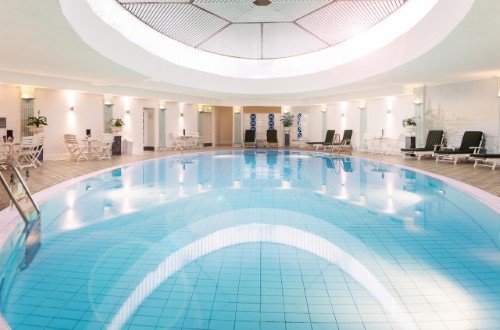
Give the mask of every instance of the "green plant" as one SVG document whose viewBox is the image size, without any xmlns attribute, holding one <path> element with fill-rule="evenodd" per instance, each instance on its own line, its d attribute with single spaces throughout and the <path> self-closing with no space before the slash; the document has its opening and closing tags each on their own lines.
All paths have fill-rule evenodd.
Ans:
<svg viewBox="0 0 500 330">
<path fill-rule="evenodd" d="M 402 124 L 403 127 L 407 127 L 407 126 L 411 127 L 413 127 L 411 126 L 416 127 L 416 124 L 415 117 L 408 117 L 410 118 L 403 119 Z"/>
<path fill-rule="evenodd" d="M 43 116 L 40 116 L 40 111 L 38 111 L 38 115 L 36 116 L 28 117 L 26 122 L 27 126 L 35 126 L 38 128 L 41 126 L 46 126 L 48 125 L 47 121 L 47 117 Z"/>
<path fill-rule="evenodd" d="M 294 115 L 293 115 L 290 113 L 286 113 L 284 114 L 283 114 L 280 120 L 283 124 L 284 127 L 291 127 L 293 125 L 293 121 Z"/>
<path fill-rule="evenodd" d="M 109 122 L 110 126 L 113 127 L 121 127 L 125 126 L 125 122 L 120 118 L 112 118 Z"/>
</svg>

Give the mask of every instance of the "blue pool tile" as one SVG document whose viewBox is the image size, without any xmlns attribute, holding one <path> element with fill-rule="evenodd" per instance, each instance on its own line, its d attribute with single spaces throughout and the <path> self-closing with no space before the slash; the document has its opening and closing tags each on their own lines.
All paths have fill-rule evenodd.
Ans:
<svg viewBox="0 0 500 330">
<path fill-rule="evenodd" d="M 158 319 L 158 321 L 156 327 L 162 329 L 181 329 L 184 323 L 184 318 L 179 319 L 177 318 L 172 319 L 170 318 L 162 317 Z"/>
<path fill-rule="evenodd" d="M 209 327 L 210 321 L 209 319 L 189 318 L 188 317 L 184 320 L 183 327 L 183 328 L 188 329 L 208 329 Z"/>
<path fill-rule="evenodd" d="M 31 315 L 22 320 L 22 324 L 25 325 L 36 326 L 40 327 L 44 327 L 48 325 L 52 320 L 52 318 L 50 317 L 48 317 Z"/>
<path fill-rule="evenodd" d="M 261 322 L 260 325 L 260 329 L 263 330 L 286 330 L 286 323 L 284 322 Z"/>
<path fill-rule="evenodd" d="M 211 315 L 211 319 L 220 320 L 235 320 L 236 318 L 236 311 L 215 310 L 214 310 Z"/>
<path fill-rule="evenodd" d="M 284 323 L 285 321 L 285 315 L 282 311 L 281 313 L 277 312 L 264 312 L 260 314 L 261 321 L 266 322 L 280 322 Z"/>
<path fill-rule="evenodd" d="M 157 307 L 150 307 L 140 306 L 136 312 L 137 315 L 146 316 L 157 316 L 162 314 L 163 310 L 163 308 Z"/>
<path fill-rule="evenodd" d="M 286 325 L 286 329 L 289 330 L 308 330 L 312 329 L 311 324 L 307 323 L 301 323 L 287 322 Z"/>
<path fill-rule="evenodd" d="M 99 329 L 104 325 L 99 322 L 90 321 L 79 321 L 75 326 L 73 329 L 78 330 L 86 330 Z"/>
<path fill-rule="evenodd" d="M 325 322 L 317 323 L 313 322 L 312 325 L 312 330 L 335 330 L 340 329 L 337 323 L 333 322 Z M 359 328 L 359 325 L 358 326 Z"/>
<path fill-rule="evenodd" d="M 260 313 L 258 312 L 241 312 L 237 311 L 236 314 L 236 320 L 239 321 L 260 321 Z"/>
<path fill-rule="evenodd" d="M 236 311 L 237 307 L 237 305 L 236 303 L 224 302 L 219 302 L 215 301 L 212 309 L 218 311 Z"/>
<path fill-rule="evenodd" d="M 143 326 L 154 327 L 157 325 L 159 318 L 155 316 L 156 317 L 149 316 L 135 315 L 131 321 L 131 325 L 134 326 Z"/>
<path fill-rule="evenodd" d="M 80 321 L 76 320 L 60 318 L 53 318 L 48 325 L 48 326 L 52 328 L 67 329 L 71 329 L 76 326 L 76 324 Z"/>
<path fill-rule="evenodd" d="M 260 327 L 260 322 L 248 321 L 239 321 L 239 320 L 235 322 L 235 324 L 234 329 L 243 330 L 252 330 L 259 329 Z"/>
<path fill-rule="evenodd" d="M 294 313 L 296 312 L 291 313 L 285 312 L 285 318 L 286 322 L 291 322 L 308 323 L 311 321 L 310 317 L 308 313 Z"/>
<path fill-rule="evenodd" d="M 233 329 L 234 325 L 234 321 L 232 320 L 227 321 L 225 320 L 217 320 L 211 319 L 213 320 L 210 320 L 208 329 L 213 330 Z"/>
</svg>

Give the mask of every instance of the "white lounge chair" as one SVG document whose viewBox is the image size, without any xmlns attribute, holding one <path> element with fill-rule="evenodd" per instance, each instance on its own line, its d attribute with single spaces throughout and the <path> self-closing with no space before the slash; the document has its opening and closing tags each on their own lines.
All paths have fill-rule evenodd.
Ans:
<svg viewBox="0 0 500 330">
<path fill-rule="evenodd" d="M 69 160 L 73 160 L 78 161 L 83 160 L 87 160 L 86 152 L 86 148 L 85 146 L 80 144 L 76 138 L 77 137 L 73 134 L 65 134 L 64 137 L 64 141 L 67 148 L 70 154 Z"/>
</svg>

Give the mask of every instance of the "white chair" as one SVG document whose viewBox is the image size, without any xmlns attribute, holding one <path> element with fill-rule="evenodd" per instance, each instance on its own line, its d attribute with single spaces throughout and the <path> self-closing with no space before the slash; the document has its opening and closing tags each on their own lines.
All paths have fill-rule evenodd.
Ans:
<svg viewBox="0 0 500 330">
<path fill-rule="evenodd" d="M 39 158 L 43 151 L 44 146 L 45 136 L 44 134 L 36 134 L 36 135 L 38 139 L 38 145 L 36 148 L 36 153 L 34 157 L 34 160 L 35 164 L 42 165 L 42 164 L 39 159 Z"/>
<path fill-rule="evenodd" d="M 174 150 L 181 150 L 187 149 L 188 145 L 187 144 L 187 139 L 183 136 L 175 135 L 177 136 L 173 136 L 173 138 L 175 146 Z"/>
<path fill-rule="evenodd" d="M 199 148 L 203 147 L 202 138 L 199 134 L 199 132 L 191 132 L 186 134 L 190 137 L 191 141 L 190 143 L 193 148 Z"/>
<path fill-rule="evenodd" d="M 387 145 L 387 150 L 386 154 L 389 155 L 394 153 L 395 154 L 400 153 L 400 151 L 405 142 L 406 135 L 404 134 L 400 134 L 397 139 L 392 139 Z"/>
<path fill-rule="evenodd" d="M 77 137 L 73 134 L 65 134 L 64 137 L 64 141 L 67 148 L 70 154 L 69 160 L 73 160 L 78 161 L 83 160 L 87 160 L 87 157 L 85 152 L 86 148 L 85 146 L 80 144 L 76 138 Z"/>
<path fill-rule="evenodd" d="M 35 161 L 35 157 L 37 153 L 38 141 L 38 136 L 24 136 L 21 143 L 21 147 L 18 153 L 15 154 L 14 161 L 20 168 L 32 167 L 36 167 Z"/>
<path fill-rule="evenodd" d="M 376 138 L 378 137 L 375 133 L 371 133 L 367 132 L 363 134 L 363 142 L 361 150 L 362 151 L 364 152 L 371 151 L 375 150 L 375 146 Z"/>
<path fill-rule="evenodd" d="M 99 160 L 106 159 L 111 159 L 112 151 L 112 146 L 114 139 L 114 135 L 112 134 L 106 133 L 104 134 L 103 134 L 100 141 L 94 141 L 94 142 L 91 147 L 93 151 L 92 152 L 93 157 Z"/>
<path fill-rule="evenodd" d="M 2 144 L 0 144 L 0 161 L 7 161 L 9 158 L 9 154 L 6 146 Z"/>
</svg>

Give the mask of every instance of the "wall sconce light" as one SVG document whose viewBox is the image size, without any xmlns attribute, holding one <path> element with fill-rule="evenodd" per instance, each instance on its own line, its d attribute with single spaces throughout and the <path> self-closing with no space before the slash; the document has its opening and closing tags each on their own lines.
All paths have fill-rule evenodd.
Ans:
<svg viewBox="0 0 500 330">
<path fill-rule="evenodd" d="M 342 113 L 341 116 L 344 117 L 345 117 L 345 113 Z"/>
<path fill-rule="evenodd" d="M 180 116 L 183 117 L 185 115 L 182 113 L 180 113 Z"/>
<path fill-rule="evenodd" d="M 69 109 L 70 111 L 74 111 L 74 106 L 70 106 Z"/>
<path fill-rule="evenodd" d="M 387 111 L 388 116 L 390 113 L 391 115 L 391 110 L 389 108 Z"/>
<path fill-rule="evenodd" d="M 130 110 L 126 110 L 126 114 L 130 114 Z"/>
</svg>

